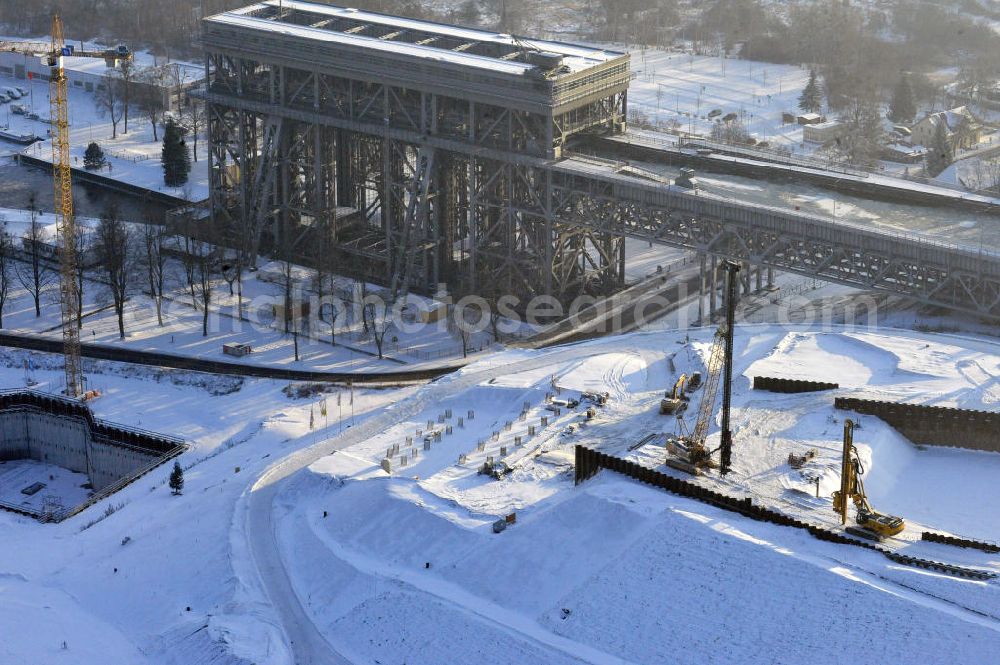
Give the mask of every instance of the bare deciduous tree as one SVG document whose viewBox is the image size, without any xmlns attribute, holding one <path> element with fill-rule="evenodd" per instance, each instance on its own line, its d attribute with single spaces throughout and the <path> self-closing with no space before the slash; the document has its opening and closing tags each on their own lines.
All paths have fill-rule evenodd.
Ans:
<svg viewBox="0 0 1000 665">
<path fill-rule="evenodd" d="M 96 245 L 101 267 L 105 274 L 107 290 L 111 297 L 117 318 L 120 338 L 125 339 L 124 309 L 127 299 L 131 293 L 136 272 L 136 253 L 134 231 L 121 219 L 117 205 L 111 204 L 102 215 L 95 234 Z"/>
<path fill-rule="evenodd" d="M 336 345 L 336 327 L 338 318 L 346 309 L 335 294 L 335 281 L 337 262 L 336 243 L 333 229 L 328 226 L 320 231 L 321 236 L 314 246 L 314 255 L 313 259 L 315 267 L 314 288 L 318 296 L 319 306 L 316 316 L 330 325 L 330 337 L 331 345 Z"/>
<path fill-rule="evenodd" d="M 29 196 L 29 207 L 30 219 L 28 229 L 22 237 L 21 242 L 24 253 L 24 261 L 15 264 L 15 274 L 18 281 L 29 293 L 33 299 L 36 317 L 41 317 L 41 296 L 44 291 L 53 280 L 55 275 L 45 261 L 46 240 L 44 230 L 40 220 L 36 194 L 32 192 Z"/>
<path fill-rule="evenodd" d="M 163 227 L 148 223 L 143 226 L 141 234 L 143 256 L 142 261 L 149 295 L 154 302 L 159 326 L 163 326 L 162 305 L 165 289 L 167 258 L 163 250 L 163 243 L 166 235 Z"/>
<path fill-rule="evenodd" d="M 373 294 L 362 299 L 362 315 L 366 331 L 370 334 L 376 346 L 379 359 L 384 358 L 384 342 L 387 335 L 394 327 L 391 315 L 391 304 L 379 295 Z"/>
<path fill-rule="evenodd" d="M 203 328 L 203 336 L 208 337 L 208 322 L 213 293 L 213 287 L 217 265 L 214 247 L 209 243 L 199 238 L 196 234 L 204 233 L 205 229 L 196 229 L 193 216 L 189 214 L 180 222 L 182 263 L 187 287 L 191 295 L 194 308 L 202 310 Z"/>
<path fill-rule="evenodd" d="M 80 223 L 74 226 L 74 242 L 76 257 L 76 262 L 74 279 L 77 302 L 77 328 L 82 330 L 82 324 L 84 300 L 85 276 L 87 267 L 85 258 L 92 241 L 92 230 Z"/>
<path fill-rule="evenodd" d="M 189 103 L 184 109 L 182 116 L 184 126 L 189 130 L 192 146 L 192 156 L 194 162 L 198 162 L 198 146 L 199 134 L 204 130 L 205 122 L 205 111 L 204 106 L 194 99 L 189 99 Z"/>
<path fill-rule="evenodd" d="M 11 238 L 7 231 L 6 223 L 0 224 L 0 328 L 3 328 L 3 311 L 11 289 L 12 283 L 12 275 L 14 259 L 13 243 Z"/>
<path fill-rule="evenodd" d="M 153 132 L 153 142 L 159 142 L 158 126 L 162 121 L 164 110 L 164 101 L 161 89 L 164 82 L 164 76 L 161 69 L 156 68 L 149 68 L 141 72 L 138 78 L 140 85 L 136 87 L 136 103 L 143 116 L 150 122 Z"/>
<path fill-rule="evenodd" d="M 101 116 L 109 119 L 112 124 L 113 132 L 112 139 L 117 138 L 117 131 L 118 123 L 123 119 L 124 107 L 122 96 L 122 81 L 115 70 L 108 70 L 101 78 L 94 95 L 95 105 Z"/>
<path fill-rule="evenodd" d="M 125 59 L 120 61 L 119 65 L 115 71 L 118 77 L 123 116 L 123 133 L 128 134 L 129 111 L 133 98 L 134 86 L 138 73 L 132 59 Z"/>
</svg>

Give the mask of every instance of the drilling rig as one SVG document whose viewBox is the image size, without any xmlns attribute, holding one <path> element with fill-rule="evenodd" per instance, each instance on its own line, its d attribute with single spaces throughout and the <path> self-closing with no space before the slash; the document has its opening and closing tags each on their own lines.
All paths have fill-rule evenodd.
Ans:
<svg viewBox="0 0 1000 665">
<path fill-rule="evenodd" d="M 905 524 L 902 518 L 877 512 L 869 503 L 862 478 L 864 470 L 853 442 L 854 422 L 848 419 L 844 424 L 844 431 L 842 461 L 841 489 L 833 494 L 833 508 L 841 516 L 842 524 L 847 524 L 848 500 L 855 504 L 857 525 L 845 528 L 850 533 L 875 540 L 897 535 L 905 529 Z"/>
<path fill-rule="evenodd" d="M 730 427 L 731 393 L 733 357 L 733 337 L 735 322 L 735 308 L 740 264 L 725 260 L 722 265 L 726 273 L 726 319 L 716 332 L 708 363 L 704 391 L 700 405 L 698 418 L 693 431 L 689 434 L 668 437 L 667 442 L 668 455 L 665 462 L 668 466 L 699 476 L 705 469 L 719 467 L 712 458 L 713 453 L 705 445 L 710 420 L 713 414 L 721 378 L 723 393 L 721 446 L 721 470 L 724 475 L 730 471 L 732 438 Z"/>
<path fill-rule="evenodd" d="M 60 299 L 65 365 L 65 394 L 73 398 L 83 397 L 83 375 L 79 336 L 76 273 L 76 236 L 72 190 L 67 81 L 63 64 L 65 56 L 103 58 L 109 67 L 116 67 L 121 60 L 131 60 L 132 56 L 125 46 L 101 51 L 76 50 L 65 44 L 62 21 L 56 14 L 52 22 L 51 40 L 50 44 L 42 43 L 0 42 L 0 50 L 31 54 L 44 54 L 50 71 L 50 101 L 51 123 L 54 128 L 52 136 L 52 164 L 54 187 L 54 207 L 57 221 L 58 255 L 60 266 Z"/>
</svg>

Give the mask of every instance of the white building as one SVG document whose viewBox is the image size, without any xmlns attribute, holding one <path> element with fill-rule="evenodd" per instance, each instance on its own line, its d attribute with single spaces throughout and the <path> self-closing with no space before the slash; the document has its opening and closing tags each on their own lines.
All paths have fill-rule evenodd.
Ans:
<svg viewBox="0 0 1000 665">
<path fill-rule="evenodd" d="M 844 132 L 844 127 L 842 123 L 838 121 L 833 120 L 814 124 L 808 124 L 803 126 L 803 141 L 823 144 L 841 137 Z"/>
<path fill-rule="evenodd" d="M 159 63 L 149 53 L 137 53 L 134 59 L 137 77 L 140 72 L 156 73 L 157 87 L 163 96 L 164 108 L 176 111 L 178 103 L 182 104 L 187 92 L 204 82 L 204 67 L 189 63 L 175 62 L 167 64 Z M 110 69 L 102 58 L 67 57 L 63 61 L 69 87 L 92 93 L 103 89 L 105 77 Z M 44 56 L 0 50 L 0 75 L 21 81 L 30 80 L 49 81 L 50 71 Z M 104 47 L 87 44 L 88 48 L 99 50 Z M 40 40 L 22 40 L 36 43 Z"/>
</svg>

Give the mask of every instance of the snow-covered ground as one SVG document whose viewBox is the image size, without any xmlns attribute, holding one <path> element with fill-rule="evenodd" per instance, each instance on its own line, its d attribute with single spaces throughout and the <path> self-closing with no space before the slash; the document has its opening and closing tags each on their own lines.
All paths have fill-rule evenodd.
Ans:
<svg viewBox="0 0 1000 665">
<path fill-rule="evenodd" d="M 92 404 L 99 417 L 183 436 L 193 447 L 179 459 L 187 476 L 183 497 L 170 496 L 164 468 L 60 525 L 45 525 L 0 512 L 1 608 L 0 662 L 63 663 L 481 663 L 987 662 L 1000 643 L 1000 591 L 996 582 L 973 582 L 899 566 L 872 552 L 818 542 L 803 532 L 754 522 L 605 473 L 574 488 L 571 449 L 577 443 L 659 465 L 662 447 L 628 448 L 649 433 L 672 432 L 674 421 L 658 414 L 658 400 L 680 372 L 703 369 L 712 331 L 642 333 L 538 352 L 517 349 L 492 356 L 425 387 L 348 393 L 327 396 L 326 418 L 316 398 L 294 401 L 283 395 L 281 381 L 191 379 L 194 375 L 96 363 L 106 394 Z M 824 495 L 835 484 L 842 413 L 833 410 L 833 393 L 788 396 L 750 391 L 750 377 L 758 373 L 840 381 L 842 394 L 995 410 L 1000 402 L 1000 345 L 982 340 L 890 330 L 748 327 L 738 330 L 734 389 L 735 471 L 724 482 L 708 476 L 702 481 L 821 523 L 835 523 L 829 498 L 809 498 L 810 485 L 786 464 L 788 452 L 820 451 L 808 470 L 821 474 Z M 986 539 L 1000 539 L 996 454 L 914 447 L 877 419 L 865 416 L 856 437 L 874 505 L 903 516 L 910 527 L 895 546 L 911 554 L 1000 570 L 1000 557 L 915 541 L 923 526 Z M 548 410 L 545 393 L 577 398 L 585 390 L 608 391 L 610 398 L 591 421 L 578 409 Z M 0 385 L 21 386 L 23 353 L 0 353 Z M 42 356 L 36 375 L 43 390 L 59 384 L 59 361 Z M 475 473 L 489 455 L 513 468 L 500 482 Z M 514 511 L 517 523 L 494 535 L 491 522 Z M 397 444 L 391 475 L 380 467 L 387 450 Z"/>
<path fill-rule="evenodd" d="M 191 299 L 180 263 L 172 260 L 167 266 L 167 294 L 163 304 L 163 326 L 158 323 L 154 301 L 149 297 L 144 275 L 138 275 L 132 283 L 125 309 L 126 338 L 121 340 L 112 298 L 101 273 L 93 272 L 84 287 L 82 341 L 208 359 L 321 371 L 395 371 L 403 364 L 427 362 L 444 363 L 464 357 L 462 339 L 444 323 L 403 322 L 385 335 L 383 350 L 384 360 L 378 360 L 378 348 L 372 335 L 365 333 L 361 307 L 357 301 L 337 299 L 336 345 L 331 344 L 329 323 L 314 317 L 304 323 L 298 339 L 300 359 L 295 361 L 295 337 L 283 331 L 281 320 L 275 318 L 272 308 L 284 302 L 278 267 L 264 263 L 259 271 L 246 273 L 243 286 L 243 317 L 239 317 L 238 296 L 231 296 L 224 279 L 214 278 L 208 321 L 208 335 L 203 334 L 203 311 Z M 36 316 L 32 296 L 19 281 L 17 269 L 12 270 L 12 289 L 3 308 L 3 328 L 10 332 L 40 334 L 61 339 L 61 322 L 56 274 L 46 272 L 41 317 Z M 296 269 L 295 297 L 308 301 L 316 298 L 310 271 Z M 470 353 L 492 350 L 492 332 L 486 328 L 472 334 L 468 343 Z M 249 343 L 254 352 L 238 360 L 223 354 L 225 343 Z M 338 290 L 351 293 L 352 280 L 337 278 Z M 425 300 L 413 295 L 411 302 L 418 305 Z M 28 264 L 19 264 L 22 274 Z M 32 284 L 29 274 L 24 274 L 28 284 Z"/>
<path fill-rule="evenodd" d="M 68 91 L 71 152 L 74 168 L 83 169 L 83 155 L 90 142 L 97 142 L 104 150 L 108 165 L 99 175 L 175 197 L 198 201 L 208 197 L 207 144 L 203 136 L 198 142 L 198 162 L 193 162 L 187 185 L 177 188 L 167 187 L 163 182 L 163 173 L 160 158 L 162 147 L 162 126 L 158 132 L 158 140 L 154 141 L 152 126 L 135 107 L 130 115 L 128 134 L 124 133 L 124 123 L 119 122 L 117 138 L 112 139 L 112 124 L 96 106 L 94 94 L 72 87 Z M 46 139 L 26 148 L 0 140 L 0 154 L 20 152 L 48 162 L 52 162 L 52 144 L 48 139 L 51 125 L 13 113 L 9 103 L 0 106 L 0 127 L 18 134 L 31 134 Z M 32 95 L 12 103 L 26 105 L 44 119 L 49 117 L 49 92 L 47 83 L 39 80 L 24 81 L 0 75 L 0 87 L 15 86 L 26 88 Z M 189 147 L 193 147 L 193 140 L 188 136 Z"/>
<path fill-rule="evenodd" d="M 999 624 L 975 614 L 998 607 L 997 585 L 971 583 L 905 570 L 870 555 L 820 544 L 798 533 L 756 524 L 604 474 L 601 480 L 573 489 L 571 449 L 577 442 L 621 455 L 646 434 L 672 430 L 671 422 L 656 412 L 659 398 L 680 372 L 703 367 L 709 336 L 706 330 L 687 346 L 680 335 L 641 335 L 558 350 L 540 357 L 514 358 L 504 374 L 468 385 L 448 398 L 397 407 L 392 423 L 294 478 L 278 500 L 279 540 L 298 597 L 332 647 L 353 662 L 594 662 L 842 662 L 843 658 L 903 663 L 919 656 L 928 662 L 977 661 L 998 638 Z M 1000 346 L 903 332 L 791 331 L 765 327 L 740 332 L 735 404 L 737 470 L 723 486 L 819 522 L 835 523 L 829 499 L 812 501 L 786 464 L 787 453 L 820 446 L 817 468 L 836 469 L 841 414 L 832 409 L 832 395 L 795 397 L 751 393 L 748 380 L 756 372 L 840 379 L 846 393 L 995 409 Z M 905 516 L 918 534 L 922 524 L 984 538 L 1000 537 L 1000 522 L 984 514 L 997 495 L 990 473 L 1000 456 L 961 451 L 918 450 L 873 418 L 865 418 L 861 444 L 875 504 Z M 588 422 L 579 409 L 556 414 L 545 409 L 545 393 L 557 389 L 564 398 L 588 390 L 609 390 L 610 403 Z M 475 473 L 487 456 L 506 460 L 514 469 L 500 482 Z M 908 538 L 903 546 L 912 553 L 942 557 L 950 552 Z M 516 510 L 518 523 L 499 535 L 491 534 L 492 521 Z M 834 654 L 814 626 L 831 622 L 839 641 Z M 431 420 L 446 432 L 426 450 L 420 442 Z M 417 442 L 417 460 L 397 469 L 397 457 L 408 452 L 407 437 Z M 972 379 L 961 373 L 966 360 L 980 364 L 988 374 Z M 378 465 L 395 443 L 391 479 Z M 656 465 L 655 444 L 632 454 Z M 939 594 L 963 598 L 957 609 L 934 598 Z M 997 569 L 1000 559 L 982 555 L 974 563 Z M 983 471 L 964 475 L 958 469 L 985 463 Z M 922 633 L 956 635 L 946 643 Z M 914 474 L 903 483 L 896 476 L 906 468 Z M 935 501 L 953 485 L 956 496 Z M 713 650 L 718 642 L 726 642 L 725 656 Z M 476 419 L 456 422 L 472 408 Z M 971 496 L 982 509 L 967 510 Z"/>
<path fill-rule="evenodd" d="M 636 77 L 630 85 L 629 96 L 630 107 L 657 126 L 708 136 L 717 119 L 732 112 L 740 116 L 752 137 L 799 152 L 810 152 L 815 146 L 802 145 L 802 126 L 782 122 L 782 112 L 798 113 L 798 98 L 809 79 L 809 70 L 797 67 L 730 58 L 724 58 L 650 49 L 632 51 L 632 68 Z M 709 119 L 708 114 L 716 110 L 722 112 Z"/>
<path fill-rule="evenodd" d="M 90 482 L 86 474 L 78 473 L 47 463 L 30 460 L 0 461 L 0 502 L 20 507 L 26 510 L 40 513 L 48 509 L 53 509 L 57 506 L 66 508 L 81 504 L 90 494 L 88 487 L 83 487 Z M 39 483 L 45 486 L 28 495 L 22 491 Z"/>
</svg>

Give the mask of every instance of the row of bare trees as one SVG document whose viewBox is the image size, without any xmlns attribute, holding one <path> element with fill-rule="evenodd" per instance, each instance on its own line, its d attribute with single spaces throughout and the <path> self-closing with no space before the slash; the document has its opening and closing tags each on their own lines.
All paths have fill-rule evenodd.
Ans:
<svg viewBox="0 0 1000 665">
<path fill-rule="evenodd" d="M 118 68 L 107 70 L 94 93 L 94 103 L 98 112 L 112 124 L 112 139 L 117 138 L 120 123 L 124 134 L 128 134 L 130 114 L 138 111 L 143 119 L 149 122 L 152 129 L 154 141 L 159 141 L 159 127 L 165 124 L 168 107 L 173 106 L 178 109 L 177 122 L 185 129 L 192 140 L 193 158 L 197 163 L 199 134 L 204 131 L 206 123 L 204 105 L 195 99 L 186 97 L 183 93 L 187 70 L 178 66 L 162 66 L 139 69 L 130 61 L 123 61 Z M 164 91 L 171 91 L 178 96 L 175 100 L 166 99 Z"/>
<path fill-rule="evenodd" d="M 95 301 L 99 305 L 109 305 L 114 309 L 120 338 L 126 335 L 126 311 L 129 300 L 138 293 L 148 296 L 155 309 L 158 325 L 164 326 L 163 303 L 173 282 L 182 277 L 195 305 L 206 312 L 203 318 L 203 335 L 208 333 L 207 312 L 211 299 L 215 257 L 208 244 L 186 237 L 180 277 L 171 272 L 167 247 L 168 233 L 164 227 L 155 223 L 151 212 L 141 225 L 125 222 L 116 204 L 106 208 L 93 228 L 78 223 L 76 230 L 77 267 L 74 276 L 78 315 L 77 326 L 82 329 L 86 289 L 96 287 Z M 31 298 L 36 319 L 42 316 L 44 295 L 53 290 L 59 279 L 55 230 L 43 223 L 35 194 L 31 194 L 28 203 L 29 218 L 22 233 L 11 233 L 4 222 L 0 232 L 0 327 L 3 327 L 3 314 L 12 292 L 19 287 Z"/>
<path fill-rule="evenodd" d="M 86 289 L 97 289 L 91 299 L 114 310 L 120 339 L 126 337 L 128 301 L 138 294 L 147 295 L 155 309 L 158 326 L 164 326 L 164 304 L 170 289 L 181 287 L 190 297 L 191 304 L 201 312 L 203 336 L 207 336 L 214 290 L 221 279 L 228 283 L 231 296 L 237 284 L 242 294 L 242 271 L 253 262 L 223 253 L 207 239 L 212 236 L 206 223 L 191 216 L 169 230 L 155 223 L 151 216 L 140 224 L 126 223 L 116 205 L 107 206 L 94 228 L 78 224 L 76 287 L 78 310 L 77 326 L 82 329 Z M 321 307 L 314 314 L 304 310 L 300 294 L 302 274 L 293 260 L 291 247 L 281 256 L 282 320 L 276 322 L 293 338 L 296 361 L 299 357 L 299 338 L 304 318 L 318 319 L 329 325 L 329 343 L 336 346 L 338 323 L 360 323 L 363 332 L 373 342 L 381 359 L 396 328 L 393 303 L 369 291 L 364 277 L 338 279 L 338 275 L 361 272 L 336 251 L 332 229 L 328 229 L 313 242 L 311 287 Z M 29 199 L 30 220 L 20 238 L 0 229 L 0 328 L 10 295 L 18 286 L 31 296 L 36 317 L 41 317 L 44 294 L 59 280 L 53 233 L 42 221 L 35 196 Z M 469 327 L 456 323 L 448 328 L 462 342 L 463 352 L 469 353 L 472 338 Z M 489 316 L 496 338 L 499 307 L 492 303 L 487 312 L 461 312 L 461 318 Z M 347 284 L 350 294 L 337 291 L 336 284 Z M 178 260 L 170 260 L 171 248 Z"/>
</svg>

